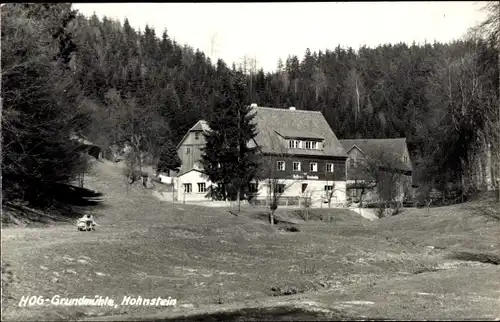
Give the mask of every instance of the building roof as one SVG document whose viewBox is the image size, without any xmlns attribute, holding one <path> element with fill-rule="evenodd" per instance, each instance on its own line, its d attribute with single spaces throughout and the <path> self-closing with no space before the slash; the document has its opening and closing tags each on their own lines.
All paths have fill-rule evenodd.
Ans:
<svg viewBox="0 0 500 322">
<path fill-rule="evenodd" d="M 191 172 L 192 171 L 196 171 L 202 173 L 204 172 L 200 169 L 196 168 L 191 168 L 189 169 L 185 169 L 181 171 L 178 173 L 177 173 L 176 177 L 178 178 L 182 176 L 187 173 Z"/>
<path fill-rule="evenodd" d="M 189 131 L 202 131 L 204 132 L 209 131 L 210 128 L 209 127 L 206 121 L 202 120 L 198 121 Z"/>
<path fill-rule="evenodd" d="M 189 129 L 179 143 L 178 143 L 176 148 L 178 149 L 179 147 L 184 141 L 190 132 L 197 131 L 201 131 L 206 132 L 210 130 L 210 129 L 206 121 L 202 120 L 199 120 L 198 122 Z"/>
<path fill-rule="evenodd" d="M 251 114 L 255 114 L 254 121 L 257 127 L 257 135 L 254 140 L 263 153 L 276 153 L 317 156 L 330 156 L 347 157 L 346 152 L 327 122 L 322 113 L 318 111 L 295 110 L 264 107 L 252 107 Z M 285 140 L 290 138 L 318 140 L 323 140 L 322 150 L 291 149 Z M 206 121 L 200 120 L 189 130 L 181 141 L 178 146 L 182 143 L 189 132 L 196 131 L 209 131 L 210 129 Z"/>
<path fill-rule="evenodd" d="M 324 136 L 315 133 L 311 133 L 306 131 L 299 131 L 291 129 L 282 129 L 278 131 L 276 130 L 275 130 L 278 134 L 287 139 L 294 139 L 292 138 L 301 139 L 323 140 L 324 140 Z"/>
<path fill-rule="evenodd" d="M 255 119 L 257 126 L 258 133 L 255 139 L 256 143 L 260 146 L 263 153 L 277 153 L 318 156 L 332 156 L 347 157 L 346 152 L 320 111 L 295 110 L 264 107 L 253 107 L 251 112 L 255 112 Z M 321 150 L 289 149 L 285 138 L 297 138 L 324 139 Z"/>
<path fill-rule="evenodd" d="M 390 139 L 352 139 L 340 140 L 340 142 L 343 146 L 346 152 L 349 152 L 352 148 L 356 147 L 364 154 L 369 157 L 376 158 L 383 154 L 388 154 L 392 155 L 399 160 L 403 157 L 403 153 L 407 148 L 406 138 L 394 138 Z M 398 164 L 397 168 L 403 170 L 412 171 L 412 167 L 402 161 Z"/>
</svg>

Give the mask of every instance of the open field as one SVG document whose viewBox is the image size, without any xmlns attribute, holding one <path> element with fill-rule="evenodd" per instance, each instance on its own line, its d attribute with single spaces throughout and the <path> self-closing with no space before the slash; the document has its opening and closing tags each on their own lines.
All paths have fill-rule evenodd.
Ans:
<svg viewBox="0 0 500 322">
<path fill-rule="evenodd" d="M 92 233 L 77 232 L 75 226 L 61 225 L 44 228 L 5 228 L 2 232 L 2 252 L 3 320 L 101 319 L 114 320 L 145 318 L 150 319 L 178 318 L 182 315 L 216 313 L 228 319 L 239 319 L 232 312 L 247 308 L 258 308 L 247 312 L 247 317 L 261 318 L 344 319 L 366 317 L 380 319 L 475 319 L 493 320 L 500 316 L 500 266 L 494 264 L 500 257 L 500 222 L 477 213 L 473 203 L 432 209 L 429 215 L 422 209 L 407 209 L 400 215 L 371 222 L 348 210 L 311 210 L 311 220 L 305 222 L 288 210 L 278 208 L 278 215 L 295 223 L 270 226 L 262 209 L 246 209 L 238 216 L 231 215 L 227 210 L 161 202 L 139 186 L 130 189 L 128 197 L 120 169 L 109 163 L 96 163 L 92 174 L 85 179 L 88 187 L 105 193 L 105 206 L 94 213 L 99 228 Z M 16 306 L 22 296 L 35 295 L 49 298 L 57 294 L 63 297 L 108 296 L 120 303 L 124 296 L 176 298 L 176 307 L 145 307 L 129 306 L 107 307 Z M 291 226 L 298 228 L 298 232 L 285 231 Z M 316 220 L 330 215 L 331 220 Z"/>
</svg>

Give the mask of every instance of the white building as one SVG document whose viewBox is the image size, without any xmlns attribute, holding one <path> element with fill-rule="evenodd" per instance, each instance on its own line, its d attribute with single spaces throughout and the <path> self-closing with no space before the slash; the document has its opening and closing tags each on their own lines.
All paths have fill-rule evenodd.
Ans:
<svg viewBox="0 0 500 322">
<path fill-rule="evenodd" d="M 269 202 L 270 189 L 275 189 L 280 194 L 279 203 L 283 205 L 297 206 L 307 198 L 312 201 L 312 207 L 344 206 L 346 202 L 346 162 L 347 154 L 321 112 L 300 110 L 294 108 L 282 109 L 252 106 L 258 133 L 254 139 L 249 145 L 257 146 L 261 156 L 263 166 L 259 174 L 259 179 L 250 184 L 250 190 L 254 194 L 249 202 L 264 203 Z M 210 130 L 206 122 L 200 120 L 188 132 L 178 146 L 178 151 L 182 164 L 178 177 L 177 188 L 177 200 L 186 202 L 195 201 L 210 200 L 209 188 L 212 184 L 203 174 L 199 161 L 201 157 L 201 148 L 205 146 L 203 133 Z"/>
</svg>

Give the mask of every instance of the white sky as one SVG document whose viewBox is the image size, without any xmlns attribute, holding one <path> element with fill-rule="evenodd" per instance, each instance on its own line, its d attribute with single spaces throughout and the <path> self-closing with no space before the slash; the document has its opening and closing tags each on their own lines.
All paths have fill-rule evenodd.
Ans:
<svg viewBox="0 0 500 322">
<path fill-rule="evenodd" d="M 143 30 L 146 24 L 155 29 L 156 34 L 160 37 L 165 27 L 171 38 L 182 44 L 187 44 L 203 51 L 213 59 L 222 58 L 228 65 L 240 63 L 244 55 L 257 58 L 258 68 L 262 67 L 267 71 L 274 70 L 280 57 L 284 60 L 290 54 L 296 54 L 301 58 L 308 46 L 312 51 L 322 49 L 333 49 L 339 44 L 343 47 L 351 46 L 356 49 L 363 45 L 373 47 L 379 44 L 416 41 L 418 43 L 438 41 L 445 42 L 459 38 L 471 27 L 484 18 L 484 14 L 479 10 L 483 4 L 475 2 L 374 2 L 258 3 L 74 3 L 73 7 L 86 15 L 91 15 L 94 11 L 101 19 L 104 15 L 123 21 L 126 16 L 132 26 Z M 211 40 L 215 35 L 215 45 L 211 56 Z"/>
</svg>

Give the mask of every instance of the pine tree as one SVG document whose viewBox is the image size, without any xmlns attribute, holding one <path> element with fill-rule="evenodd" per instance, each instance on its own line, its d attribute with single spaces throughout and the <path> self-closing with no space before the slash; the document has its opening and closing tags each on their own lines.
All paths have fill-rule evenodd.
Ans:
<svg viewBox="0 0 500 322">
<path fill-rule="evenodd" d="M 217 185 L 224 199 L 234 200 L 244 194 L 249 182 L 254 178 L 257 165 L 253 159 L 254 149 L 247 146 L 248 142 L 254 138 L 256 134 L 255 126 L 252 122 L 253 115 L 250 115 L 250 107 L 245 104 L 246 89 L 243 74 L 238 72 L 232 73 L 222 62 L 218 62 L 218 71 L 220 83 L 214 97 L 214 104 L 208 122 L 211 131 L 205 134 L 206 144 L 202 156 L 202 165 L 209 180 Z"/>
<path fill-rule="evenodd" d="M 168 139 L 163 145 L 160 151 L 159 160 L 156 166 L 156 172 L 163 172 L 174 171 L 178 172 L 181 165 L 181 161 L 178 155 L 177 150 L 174 144 Z"/>
</svg>

